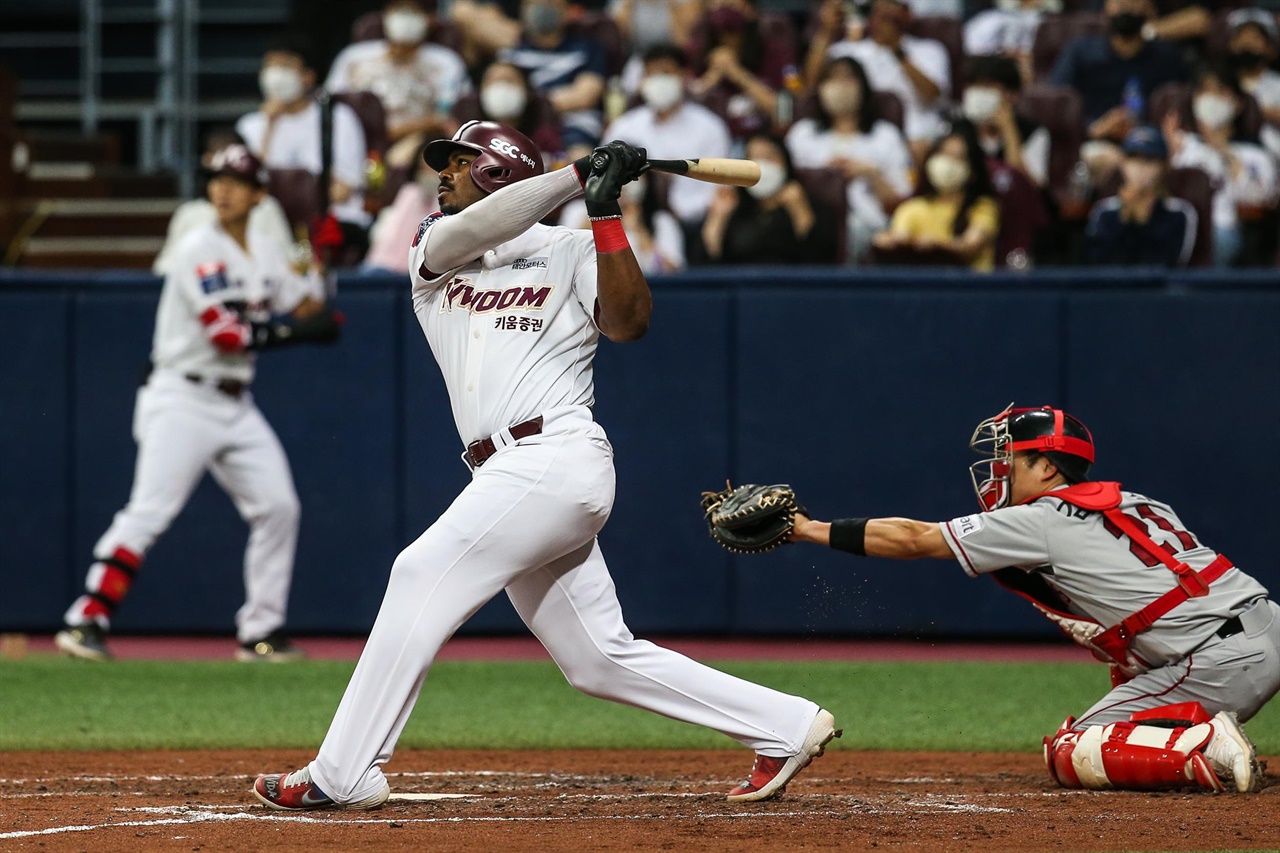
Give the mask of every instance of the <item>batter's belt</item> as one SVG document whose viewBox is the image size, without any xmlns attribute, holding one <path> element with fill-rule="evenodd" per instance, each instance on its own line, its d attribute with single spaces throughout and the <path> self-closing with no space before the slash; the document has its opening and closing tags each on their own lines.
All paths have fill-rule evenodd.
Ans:
<svg viewBox="0 0 1280 853">
<path fill-rule="evenodd" d="M 185 379 L 194 384 L 209 386 L 230 397 L 238 399 L 249 389 L 250 383 L 244 381 L 227 378 L 208 377 L 193 373 L 184 374 Z"/>
<path fill-rule="evenodd" d="M 473 469 L 478 468 L 501 448 L 492 437 L 477 440 L 468 445 L 465 453 L 465 457 Z M 527 421 L 512 426 L 503 432 L 510 434 L 512 440 L 517 440 L 542 433 L 544 420 L 541 415 Z"/>
</svg>

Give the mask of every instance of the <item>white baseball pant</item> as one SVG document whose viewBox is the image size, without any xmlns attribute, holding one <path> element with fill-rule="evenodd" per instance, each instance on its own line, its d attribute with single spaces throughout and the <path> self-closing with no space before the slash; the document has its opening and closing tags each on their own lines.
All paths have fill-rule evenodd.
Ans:
<svg viewBox="0 0 1280 853">
<path fill-rule="evenodd" d="M 1240 616 L 1244 631 L 1224 639 L 1214 637 L 1181 660 L 1141 674 L 1113 689 L 1074 722 L 1074 729 L 1082 730 L 1090 726 L 1126 721 L 1137 711 L 1184 702 L 1199 702 L 1211 716 L 1221 711 L 1237 712 L 1241 723 L 1250 719 L 1280 690 L 1280 605 L 1262 598 Z"/>
<path fill-rule="evenodd" d="M 258 640 L 284 624 L 297 540 L 300 510 L 286 455 L 275 433 L 247 392 L 237 400 L 207 385 L 196 385 L 180 375 L 157 370 L 138 393 L 133 429 L 138 448 L 131 498 L 93 549 L 96 560 L 104 559 L 121 547 L 143 557 L 182 509 L 207 469 L 232 499 L 238 512 L 251 528 L 243 566 L 246 600 L 235 616 L 239 642 Z M 81 596 L 64 615 L 68 625 L 85 622 L 89 596 Z M 103 566 L 96 562 L 85 582 L 90 593 L 98 589 Z"/>
<path fill-rule="evenodd" d="M 385 781 L 381 765 L 389 760 L 437 652 L 458 627 L 504 587 L 519 614 L 572 684 L 583 692 L 717 730 L 767 756 L 796 754 L 819 708 L 813 702 L 740 680 L 631 635 L 624 622 L 615 589 L 595 537 L 610 513 L 614 497 L 613 452 L 603 431 L 583 406 L 544 411 L 544 432 L 502 449 L 476 470 L 472 481 L 426 532 L 397 556 L 376 622 L 310 773 L 317 786 L 339 804 L 362 799 L 380 790 Z"/>
</svg>

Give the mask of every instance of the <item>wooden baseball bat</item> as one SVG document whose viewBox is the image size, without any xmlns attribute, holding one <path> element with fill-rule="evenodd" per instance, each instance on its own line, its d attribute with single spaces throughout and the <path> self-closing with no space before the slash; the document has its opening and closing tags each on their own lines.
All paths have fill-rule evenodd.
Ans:
<svg viewBox="0 0 1280 853">
<path fill-rule="evenodd" d="M 650 169 L 686 176 L 697 180 L 718 184 L 745 187 L 753 186 L 759 181 L 761 172 L 758 164 L 753 160 L 718 158 L 702 158 L 698 159 L 663 160 L 649 160 Z"/>
</svg>

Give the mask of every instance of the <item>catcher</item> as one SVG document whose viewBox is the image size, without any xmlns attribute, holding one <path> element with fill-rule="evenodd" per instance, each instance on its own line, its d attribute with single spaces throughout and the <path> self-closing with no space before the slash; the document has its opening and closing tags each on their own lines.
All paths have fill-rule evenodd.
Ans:
<svg viewBox="0 0 1280 853">
<path fill-rule="evenodd" d="M 898 518 L 849 518 L 828 523 L 811 520 L 788 486 L 744 486 L 704 496 L 703 505 L 714 538 L 731 551 L 750 554 L 790 542 L 812 542 L 861 556 L 956 559 L 970 576 L 985 574 L 1025 598 L 1074 640 L 1111 666 L 1113 689 L 1077 719 L 1069 716 L 1057 732 L 1043 740 L 1048 773 L 1058 785 L 1074 788 L 1166 789 L 1190 786 L 1216 791 L 1254 792 L 1262 786 L 1262 768 L 1240 722 L 1251 718 L 1280 688 L 1280 611 L 1263 586 L 1189 532 L 1170 506 L 1120 488 L 1120 483 L 1087 480 L 1095 452 L 1092 436 L 1082 423 L 1057 408 L 1010 408 L 978 425 L 969 446 L 984 456 L 970 471 L 983 512 L 937 523 Z"/>
</svg>

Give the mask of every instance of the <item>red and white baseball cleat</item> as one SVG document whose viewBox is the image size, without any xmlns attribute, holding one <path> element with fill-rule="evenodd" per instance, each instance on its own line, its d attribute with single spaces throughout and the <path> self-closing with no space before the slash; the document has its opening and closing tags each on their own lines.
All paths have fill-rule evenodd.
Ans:
<svg viewBox="0 0 1280 853">
<path fill-rule="evenodd" d="M 734 802 L 749 802 L 766 800 L 783 793 L 788 782 L 793 778 L 815 758 L 823 754 L 826 744 L 833 739 L 842 735 L 842 730 L 836 729 L 833 715 L 826 710 L 820 709 L 808 731 L 800 752 L 788 757 L 771 757 L 757 754 L 754 764 L 746 780 L 728 793 L 727 800 Z"/>
<path fill-rule="evenodd" d="M 381 807 L 391 795 L 389 785 L 384 781 L 382 788 L 370 797 L 349 803 L 339 804 L 323 792 L 312 780 L 307 767 L 287 774 L 266 774 L 258 776 L 253 787 L 253 792 L 257 798 L 269 807 L 281 810 L 305 810 L 328 809 L 369 810 Z"/>
<path fill-rule="evenodd" d="M 1263 777 L 1263 767 L 1257 759 L 1254 745 L 1240 726 L 1236 712 L 1223 712 L 1216 714 L 1211 721 L 1213 728 L 1213 736 L 1204 748 L 1204 756 L 1221 781 L 1239 793 L 1255 793 L 1262 789 Z"/>
</svg>

